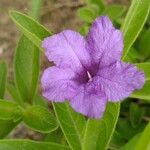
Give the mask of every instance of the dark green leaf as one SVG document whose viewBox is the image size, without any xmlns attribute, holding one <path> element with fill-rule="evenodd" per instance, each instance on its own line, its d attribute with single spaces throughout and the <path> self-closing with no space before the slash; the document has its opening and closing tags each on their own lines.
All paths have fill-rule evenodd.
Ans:
<svg viewBox="0 0 150 150">
<path fill-rule="evenodd" d="M 130 140 L 126 145 L 121 148 L 121 150 L 149 150 L 150 146 L 150 137 L 149 139 L 150 131 L 150 123 L 148 123 L 148 124 L 142 133 L 137 135 Z"/>
<path fill-rule="evenodd" d="M 131 103 L 130 106 L 130 120 L 131 124 L 133 127 L 137 127 L 141 121 L 144 114 L 144 112 L 142 108 L 139 108 L 137 104 Z"/>
<path fill-rule="evenodd" d="M 139 46 L 140 54 L 146 58 L 150 56 L 150 29 L 148 30 L 146 30 L 146 31 L 142 37 L 141 37 Z"/>
<path fill-rule="evenodd" d="M 27 125 L 34 130 L 37 131 L 44 133 L 48 133 L 54 131 L 58 126 L 56 121 L 52 113 L 49 112 L 47 108 L 40 106 L 36 105 L 34 106 L 30 106 L 24 110 L 23 120 L 26 125 Z"/>
<path fill-rule="evenodd" d="M 60 145 L 55 143 L 42 142 L 38 142 L 29 140 L 0 140 L 0 150 L 69 150 L 69 147 Z"/>
</svg>

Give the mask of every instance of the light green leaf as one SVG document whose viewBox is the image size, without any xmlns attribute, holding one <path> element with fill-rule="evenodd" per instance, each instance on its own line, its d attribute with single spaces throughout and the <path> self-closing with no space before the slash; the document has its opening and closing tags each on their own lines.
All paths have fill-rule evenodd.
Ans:
<svg viewBox="0 0 150 150">
<path fill-rule="evenodd" d="M 124 50 L 123 59 L 125 58 L 130 48 L 136 39 L 138 35 L 142 29 L 143 26 L 148 16 L 150 8 L 150 1 L 148 0 L 132 0 L 132 3 L 130 7 L 124 22 L 122 26 L 122 30 L 124 34 L 124 43 L 125 45 Z"/>
<path fill-rule="evenodd" d="M 88 23 L 90 23 L 94 20 L 96 16 L 92 10 L 92 9 L 87 8 L 89 7 L 83 7 L 85 8 L 81 8 L 78 10 L 78 14 L 80 18 L 84 21 Z"/>
<path fill-rule="evenodd" d="M 73 112 L 72 111 L 68 103 L 55 103 L 57 104 L 53 104 L 54 110 L 60 126 L 71 149 L 76 150 L 81 150 L 82 136 L 82 132 L 85 125 L 85 121 L 83 116 L 74 112 Z M 73 113 L 74 113 L 75 114 L 71 114 Z"/>
<path fill-rule="evenodd" d="M 97 6 L 99 10 L 98 9 L 98 13 L 100 16 L 103 11 L 105 7 L 104 2 L 103 4 L 103 0 L 87 0 L 88 4 L 91 6 L 92 5 L 96 5 Z"/>
<path fill-rule="evenodd" d="M 115 20 L 122 16 L 125 11 L 125 7 L 122 5 L 114 5 L 116 4 L 108 6 L 107 6 L 104 11 L 103 14 L 109 16 L 111 20 Z"/>
<path fill-rule="evenodd" d="M 0 98 L 3 98 L 4 96 L 6 84 L 7 76 L 7 66 L 5 62 L 0 62 Z"/>
<path fill-rule="evenodd" d="M 14 22 L 19 28 L 25 36 L 29 38 L 35 45 L 41 49 L 41 39 L 42 41 L 45 37 L 50 36 L 50 32 L 40 24 L 39 23 L 28 16 L 19 12 L 15 11 L 11 11 L 10 14 L 10 16 Z"/>
<path fill-rule="evenodd" d="M 150 63 L 146 62 L 147 63 L 138 63 L 134 64 L 141 70 L 145 72 L 144 73 L 146 78 L 146 80 L 150 80 Z"/>
<path fill-rule="evenodd" d="M 135 150 L 149 150 L 150 146 L 150 137 L 149 139 L 150 133 L 150 121 L 144 130 L 144 132 L 142 133 L 140 138 L 139 139 L 135 148 Z"/>
<path fill-rule="evenodd" d="M 23 120 L 25 124 L 34 130 L 37 131 L 44 133 L 48 133 L 54 131 L 58 126 L 56 121 L 52 113 L 47 110 L 49 109 L 45 109 L 47 108 L 40 106 L 36 105 L 34 106 L 30 106 L 24 110 L 23 116 Z"/>
<path fill-rule="evenodd" d="M 119 114 L 120 104 L 118 103 L 108 103 L 105 113 L 103 118 L 99 120 L 92 119 L 88 119 L 88 121 L 86 125 L 85 135 L 84 137 L 83 150 L 102 150 L 106 150 L 110 141 L 116 125 L 117 119 Z"/>
<path fill-rule="evenodd" d="M 5 100 L 0 100 L 0 119 L 5 120 L 14 120 L 15 118 L 15 121 L 18 117 L 20 120 L 21 115 L 22 117 L 22 112 L 20 108 L 16 103 L 7 101 L 6 100 L 4 101 Z"/>
<path fill-rule="evenodd" d="M 133 98 L 137 98 L 141 99 L 146 100 L 149 102 L 150 102 L 150 81 L 147 81 L 144 86 L 141 90 L 137 90 L 129 97 Z"/>
<path fill-rule="evenodd" d="M 32 101 L 36 91 L 39 74 L 39 60 L 40 52 L 38 48 L 32 44 L 32 42 L 24 36 L 22 36 L 18 44 L 18 48 L 17 46 L 16 52 L 14 64 L 15 82 L 21 97 L 23 101 L 28 101 L 26 102 L 32 103 Z"/>
<path fill-rule="evenodd" d="M 150 148 L 150 137 L 149 139 L 150 131 L 150 121 L 144 130 L 141 134 L 138 134 L 129 141 L 126 145 L 121 148 L 121 150 L 149 150 Z"/>
<path fill-rule="evenodd" d="M 138 134 L 132 138 L 129 142 L 122 147 L 121 146 L 121 150 L 135 150 L 135 147 L 138 141 L 141 136 L 141 134 Z"/>
<path fill-rule="evenodd" d="M 0 140 L 0 150 L 70 150 L 70 148 L 69 147 L 54 143 L 46 142 L 40 142 L 29 140 Z"/>
</svg>

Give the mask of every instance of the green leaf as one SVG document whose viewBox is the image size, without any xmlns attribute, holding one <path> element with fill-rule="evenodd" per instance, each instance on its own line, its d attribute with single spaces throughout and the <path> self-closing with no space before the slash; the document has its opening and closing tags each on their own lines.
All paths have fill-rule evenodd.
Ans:
<svg viewBox="0 0 150 150">
<path fill-rule="evenodd" d="M 141 134 L 138 134 L 129 141 L 126 145 L 121 148 L 121 150 L 149 150 L 150 146 L 150 137 L 149 139 L 150 131 L 150 121 L 144 130 Z"/>
<path fill-rule="evenodd" d="M 146 31 L 142 37 L 141 37 L 139 45 L 139 50 L 140 54 L 146 58 L 150 56 L 150 29 L 148 30 L 146 30 Z"/>
<path fill-rule="evenodd" d="M 122 16 L 125 11 L 125 7 L 122 5 L 114 5 L 116 4 L 108 6 L 107 6 L 104 11 L 103 14 L 109 16 L 111 20 L 115 20 Z"/>
<path fill-rule="evenodd" d="M 100 150 L 98 149 L 103 150 L 107 149 L 108 145 L 110 141 L 115 128 L 115 127 L 119 113 L 120 105 L 119 103 L 108 103 L 105 113 L 103 118 L 99 120 L 92 119 L 88 119 L 88 121 L 86 125 L 84 140 L 83 145 L 83 150 Z"/>
<path fill-rule="evenodd" d="M 0 150 L 70 150 L 70 148 L 69 147 L 54 143 L 46 142 L 38 142 L 30 140 L 0 140 Z"/>
<path fill-rule="evenodd" d="M 28 16 L 19 12 L 15 11 L 11 11 L 10 14 L 10 16 L 14 22 L 19 28 L 25 36 L 29 38 L 35 45 L 41 49 L 41 40 L 42 40 L 46 37 L 50 36 L 50 32 L 40 24 L 39 23 Z"/>
<path fill-rule="evenodd" d="M 141 58 L 141 56 L 137 50 L 133 47 L 131 47 L 128 53 L 128 54 L 124 60 L 126 62 L 133 63 L 137 63 Z"/>
<path fill-rule="evenodd" d="M 52 113 L 49 112 L 47 108 L 40 106 L 36 105 L 34 106 L 30 106 L 24 110 L 23 116 L 23 120 L 25 124 L 34 130 L 37 131 L 44 133 L 48 133 L 54 131 L 58 126 L 56 121 Z"/>
<path fill-rule="evenodd" d="M 98 16 L 99 14 L 100 16 L 103 11 L 105 7 L 104 2 L 103 4 L 103 0 L 87 0 L 90 6 L 94 4 L 94 5 L 98 6 L 98 10 L 99 8 L 98 13 L 99 11 Z"/>
<path fill-rule="evenodd" d="M 15 102 L 22 106 L 23 106 L 22 100 L 19 92 L 18 91 L 18 90 L 13 83 L 7 83 L 7 89 L 10 95 Z"/>
<path fill-rule="evenodd" d="M 32 44 L 32 42 L 24 36 L 23 35 L 19 41 L 18 46 L 16 50 L 16 52 L 14 64 L 15 82 L 21 97 L 23 101 L 28 101 L 26 102 L 32 103 L 32 101 L 36 91 L 39 74 L 39 60 L 40 52 L 38 48 Z"/>
<path fill-rule="evenodd" d="M 149 150 L 150 146 L 150 137 L 149 139 L 150 131 L 150 121 L 144 130 L 144 132 L 142 133 L 140 138 L 139 139 L 135 148 L 135 150 Z"/>
<path fill-rule="evenodd" d="M 18 122 L 14 122 L 11 120 L 0 120 L 0 139 L 3 138 L 8 135 L 13 128 L 18 124 Z M 3 62 L 1 62 L 0 65 L 0 98 L 2 99 L 4 97 L 5 89 L 6 82 L 7 72 L 7 67 L 5 63 Z"/>
<path fill-rule="evenodd" d="M 0 98 L 3 98 L 4 96 L 6 84 L 7 76 L 7 66 L 5 62 L 0 62 Z"/>
<path fill-rule="evenodd" d="M 0 119 L 5 120 L 14 120 L 15 118 L 15 121 L 18 117 L 20 120 L 21 115 L 22 117 L 22 112 L 20 108 L 16 103 L 7 101 L 6 100 L 4 101 L 5 100 L 0 100 Z"/>
<path fill-rule="evenodd" d="M 132 138 L 129 142 L 122 147 L 121 146 L 121 150 L 134 150 L 139 138 L 141 137 L 141 134 L 138 134 Z"/>
<path fill-rule="evenodd" d="M 133 98 L 137 98 L 141 99 L 146 100 L 149 102 L 150 102 L 150 81 L 147 81 L 144 86 L 141 90 L 137 90 L 129 97 Z"/>
<path fill-rule="evenodd" d="M 19 120 L 15 122 L 11 120 L 0 120 L 0 139 L 2 139 L 6 137 L 20 122 L 20 120 Z"/>
<path fill-rule="evenodd" d="M 85 120 L 83 116 L 72 111 L 68 103 L 55 103 L 57 104 L 53 104 L 54 110 L 60 126 L 71 149 L 76 150 L 81 150 L 82 136 L 82 132 L 85 125 Z"/>
<path fill-rule="evenodd" d="M 130 48 L 136 39 L 138 35 L 142 29 L 143 26 L 146 21 L 147 18 L 149 13 L 150 7 L 150 1 L 148 0 L 141 0 L 143 1 L 137 0 L 132 0 L 132 3 L 130 7 L 124 22 L 122 26 L 122 30 L 124 34 L 124 45 L 125 43 L 123 58 L 125 58 L 127 54 L 128 53 Z"/>
<path fill-rule="evenodd" d="M 150 63 L 146 62 L 148 63 L 139 63 L 135 64 L 140 70 L 144 71 L 144 72 L 146 79 L 146 80 L 150 80 Z"/>
<path fill-rule="evenodd" d="M 85 8 L 81 8 L 78 10 L 78 14 L 80 18 L 84 21 L 88 23 L 90 23 L 94 20 L 96 16 L 92 10 L 87 7 L 83 7 Z"/>
</svg>

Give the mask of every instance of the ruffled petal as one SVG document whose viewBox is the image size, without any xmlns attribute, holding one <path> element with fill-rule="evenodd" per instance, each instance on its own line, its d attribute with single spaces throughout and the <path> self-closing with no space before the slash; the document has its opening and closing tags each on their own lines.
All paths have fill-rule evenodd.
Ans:
<svg viewBox="0 0 150 150">
<path fill-rule="evenodd" d="M 123 48 L 123 36 L 120 30 L 118 30 L 114 28 L 112 23 L 109 19 L 108 17 L 104 16 L 100 17 L 98 17 L 94 22 L 89 32 L 87 37 L 88 47 L 89 47 L 88 50 L 90 53 L 95 65 L 106 66 L 110 65 L 110 64 L 120 60 L 121 59 L 121 55 Z"/>
<path fill-rule="evenodd" d="M 92 118 L 96 118 L 98 119 L 102 117 L 105 110 L 107 101 L 106 102 L 106 97 L 102 94 L 100 95 L 96 93 L 98 92 L 93 89 L 95 89 L 94 85 L 90 85 L 91 86 L 93 87 L 88 87 L 89 85 L 83 85 L 85 86 L 81 86 L 78 90 L 77 93 L 71 100 L 71 102 L 70 100 L 71 105 L 75 111 L 80 113 L 88 117 Z"/>
<path fill-rule="evenodd" d="M 43 90 L 43 96 L 49 100 L 51 101 L 62 102 L 67 99 L 68 99 L 72 98 L 75 94 L 78 87 L 78 83 L 74 80 L 76 76 L 72 70 L 68 69 L 61 69 L 57 67 L 51 67 L 47 69 L 46 69 L 43 74 L 41 80 L 41 82 Z"/>
<path fill-rule="evenodd" d="M 50 61 L 54 61 L 55 64 L 60 68 L 69 68 L 76 72 L 80 72 L 89 64 L 90 58 L 90 57 L 86 49 L 85 48 L 86 42 L 85 38 L 78 33 L 71 30 L 66 30 L 62 32 L 49 37 L 44 39 L 42 46 L 46 51 L 46 55 L 49 60 Z"/>
<path fill-rule="evenodd" d="M 119 101 L 123 99 L 128 97 L 134 90 L 139 89 L 143 87 L 145 81 L 145 77 L 143 72 L 138 70 L 136 67 L 136 66 L 126 63 L 120 62 L 116 62 L 108 67 L 102 68 L 100 68 L 98 73 L 96 77 L 93 79 L 95 83 L 99 85 L 99 91 L 100 91 L 104 92 L 107 97 L 109 101 Z"/>
</svg>

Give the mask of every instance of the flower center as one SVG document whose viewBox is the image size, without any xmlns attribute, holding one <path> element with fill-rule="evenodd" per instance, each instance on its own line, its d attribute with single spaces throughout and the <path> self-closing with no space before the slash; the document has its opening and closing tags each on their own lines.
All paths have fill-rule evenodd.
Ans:
<svg viewBox="0 0 150 150">
<path fill-rule="evenodd" d="M 90 82 L 92 79 L 92 78 L 91 74 L 87 71 L 87 74 Z"/>
</svg>

